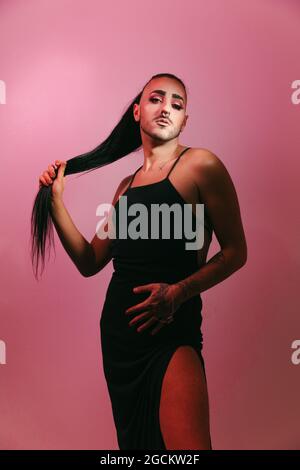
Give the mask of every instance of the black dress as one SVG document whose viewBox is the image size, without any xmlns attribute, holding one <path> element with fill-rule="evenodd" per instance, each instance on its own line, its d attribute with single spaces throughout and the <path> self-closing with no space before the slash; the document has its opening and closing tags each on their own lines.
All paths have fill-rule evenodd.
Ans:
<svg viewBox="0 0 300 470">
<path fill-rule="evenodd" d="M 174 283 L 188 276 L 198 270 L 196 250 L 185 250 L 186 238 L 152 239 L 150 234 L 148 239 L 139 238 L 135 239 L 118 237 L 119 232 L 118 215 L 119 199 L 115 205 L 116 215 L 116 238 L 112 240 L 113 262 L 114 271 L 108 287 L 100 321 L 103 368 L 111 401 L 114 422 L 116 427 L 119 449 L 145 449 L 166 449 L 161 432 L 159 418 L 159 409 L 162 383 L 168 364 L 177 348 L 183 345 L 190 345 L 196 350 L 205 370 L 204 361 L 201 353 L 202 347 L 201 322 L 202 299 L 198 294 L 183 303 L 175 313 L 173 322 L 166 324 L 155 335 L 149 335 L 156 324 L 141 332 L 137 332 L 140 322 L 129 328 L 128 323 L 138 314 L 125 315 L 125 310 L 147 298 L 151 292 L 133 293 L 133 287 L 154 282 Z M 150 210 L 151 204 L 174 203 L 185 204 L 184 200 L 169 179 L 169 175 L 183 153 L 190 148 L 186 147 L 181 153 L 164 179 L 148 185 L 131 187 L 135 174 L 141 167 L 136 170 L 127 189 L 122 196 L 127 196 L 128 209 L 133 203 L 143 203 Z M 205 215 L 205 225 L 211 237 L 212 228 L 207 215 Z M 196 216 L 192 211 L 194 225 Z M 133 218 L 128 215 L 128 222 Z"/>
</svg>

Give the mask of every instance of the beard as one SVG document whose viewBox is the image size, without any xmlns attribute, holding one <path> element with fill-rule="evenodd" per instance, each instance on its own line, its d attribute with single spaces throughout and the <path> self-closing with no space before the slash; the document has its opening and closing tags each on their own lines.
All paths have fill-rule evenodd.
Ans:
<svg viewBox="0 0 300 470">
<path fill-rule="evenodd" d="M 145 126 L 142 124 L 140 124 L 140 129 L 148 136 L 154 141 L 159 142 L 166 142 L 174 139 L 178 137 L 180 133 L 180 129 L 174 129 L 170 123 L 169 126 L 159 128 L 159 127 L 154 128 L 149 126 Z"/>
</svg>

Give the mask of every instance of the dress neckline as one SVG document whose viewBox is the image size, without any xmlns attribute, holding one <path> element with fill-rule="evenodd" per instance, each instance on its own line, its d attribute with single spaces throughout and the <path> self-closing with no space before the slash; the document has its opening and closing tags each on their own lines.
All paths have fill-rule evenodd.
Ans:
<svg viewBox="0 0 300 470">
<path fill-rule="evenodd" d="M 124 195 L 130 190 L 135 190 L 135 189 L 148 187 L 166 182 L 170 185 L 179 197 L 184 204 L 192 204 L 190 203 L 189 203 L 184 199 L 180 193 L 176 188 L 171 181 L 167 175 L 166 177 L 161 180 L 157 182 L 151 183 L 150 184 L 133 187 L 128 187 L 122 195 Z M 196 216 L 193 210 L 191 209 L 192 214 L 195 219 L 196 219 Z"/>
<path fill-rule="evenodd" d="M 150 183 L 145 185 L 133 186 L 135 187 L 129 186 L 125 192 L 128 190 L 134 190 L 140 188 L 144 188 L 146 187 L 155 185 L 163 182 L 167 180 L 169 180 L 170 182 L 168 175 L 167 176 L 160 180 L 156 182 Z"/>
<path fill-rule="evenodd" d="M 136 186 L 132 187 L 132 183 L 136 175 L 143 165 L 140 166 L 134 173 L 130 181 L 129 185 L 127 189 L 132 189 L 143 188 L 148 186 L 152 186 L 156 184 L 158 184 L 164 181 L 169 179 L 169 176 L 172 171 L 176 165 L 180 158 L 185 152 L 191 148 L 192 147 L 187 147 L 183 149 L 179 155 L 175 160 L 175 161 L 171 167 L 167 174 L 163 179 L 153 183 L 148 183 L 150 184 Z"/>
<path fill-rule="evenodd" d="M 134 187 L 128 187 L 121 196 L 123 196 L 130 190 L 134 190 L 140 188 L 144 188 L 149 187 L 163 183 L 166 181 L 175 192 L 184 204 L 191 204 L 186 201 L 169 178 L 168 174 L 166 177 L 161 180 L 157 182 L 151 183 L 146 185 L 142 185 Z M 191 209 L 193 219 L 197 219 L 197 217 L 193 210 Z M 204 207 L 204 212 L 207 218 L 207 211 L 205 205 Z M 211 231 L 212 233 L 212 228 L 210 222 L 208 223 Z M 119 198 L 116 203 L 116 207 L 119 203 Z"/>
<path fill-rule="evenodd" d="M 151 187 L 167 182 L 180 199 L 181 199 L 182 203 L 191 205 L 191 203 L 188 203 L 170 180 L 169 176 L 172 171 L 182 155 L 188 150 L 192 147 L 186 147 L 180 154 L 177 158 L 169 171 L 166 176 L 162 179 L 158 181 L 151 183 L 143 185 L 134 186 L 134 187 L 131 186 L 132 182 L 133 181 L 136 174 L 143 165 L 140 166 L 134 173 L 132 177 L 129 185 L 122 195 L 120 196 L 123 196 L 129 191 Z M 192 208 L 191 210 L 193 219 L 197 219 L 197 217 Z M 204 213 L 207 213 L 206 208 L 204 205 Z M 119 202 L 119 198 L 116 203 L 116 206 Z"/>
</svg>

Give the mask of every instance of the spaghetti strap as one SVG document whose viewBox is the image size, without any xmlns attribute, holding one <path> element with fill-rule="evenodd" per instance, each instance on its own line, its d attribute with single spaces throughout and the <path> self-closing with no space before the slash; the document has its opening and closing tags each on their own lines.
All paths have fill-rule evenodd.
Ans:
<svg viewBox="0 0 300 470">
<path fill-rule="evenodd" d="M 177 163 L 180 158 L 186 151 L 190 149 L 190 147 L 188 147 L 184 149 L 180 154 L 172 166 L 168 173 L 166 177 L 166 179 L 168 178 L 171 172 Z"/>
<path fill-rule="evenodd" d="M 127 189 L 129 189 L 131 186 L 134 178 L 136 174 L 139 170 L 141 167 L 142 169 L 142 164 L 134 173 L 132 176 L 131 181 L 130 179 L 130 183 Z"/>
</svg>

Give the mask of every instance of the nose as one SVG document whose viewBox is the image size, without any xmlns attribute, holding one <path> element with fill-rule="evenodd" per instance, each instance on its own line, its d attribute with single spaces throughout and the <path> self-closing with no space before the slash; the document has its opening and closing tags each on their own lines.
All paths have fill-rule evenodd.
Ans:
<svg viewBox="0 0 300 470">
<path fill-rule="evenodd" d="M 166 117 L 168 117 L 170 113 L 170 109 L 168 104 L 166 103 L 162 105 L 161 114 Z"/>
</svg>

